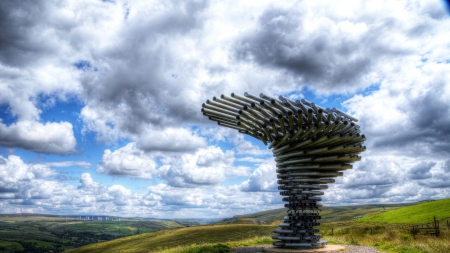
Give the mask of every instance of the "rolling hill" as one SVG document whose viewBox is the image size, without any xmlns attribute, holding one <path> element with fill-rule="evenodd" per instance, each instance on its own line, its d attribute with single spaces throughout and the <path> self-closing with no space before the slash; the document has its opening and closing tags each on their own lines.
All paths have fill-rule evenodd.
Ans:
<svg viewBox="0 0 450 253">
<path fill-rule="evenodd" d="M 244 215 L 240 215 L 223 221 L 214 225 L 200 226 L 165 230 L 121 238 L 115 240 L 89 245 L 70 251 L 75 253 L 92 252 L 152 252 L 164 249 L 169 249 L 181 246 L 186 246 L 197 244 L 212 244 L 223 243 L 229 246 L 238 245 L 242 241 L 249 240 L 253 238 L 263 238 L 262 243 L 270 243 L 270 237 L 274 228 L 278 226 L 278 221 L 282 219 L 286 210 L 283 208 Z M 434 214 L 440 219 L 450 216 L 450 199 L 430 201 L 410 204 L 382 205 L 346 206 L 342 207 L 327 207 L 322 210 L 323 222 L 351 221 L 350 224 L 397 221 L 394 223 L 409 223 L 416 220 L 410 219 L 400 219 L 403 217 L 408 217 L 417 216 L 419 223 L 426 223 L 425 218 L 432 218 Z M 363 216 L 363 218 L 353 219 L 356 216 Z M 272 224 L 270 225 L 257 225 L 259 224 Z"/>
<path fill-rule="evenodd" d="M 367 216 L 385 212 L 397 209 L 403 207 L 411 205 L 415 205 L 417 203 L 409 203 L 407 204 L 397 204 L 375 205 L 346 206 L 324 207 L 321 212 L 322 217 L 321 222 L 330 222 L 351 220 L 355 217 L 360 216 Z M 233 218 L 224 219 L 220 224 L 270 224 L 276 221 L 282 220 L 286 213 L 287 208 L 280 208 L 251 214 L 241 215 L 234 216 Z"/>
<path fill-rule="evenodd" d="M 231 225 L 216 225 L 192 227 L 176 229 L 172 229 L 126 237 L 106 242 L 89 245 L 69 251 L 73 253 L 82 253 L 87 252 L 91 253 L 102 252 L 154 252 L 166 248 L 171 248 L 183 245 L 219 243 L 235 242 L 247 239 L 258 237 L 271 235 L 275 226 L 261 225 L 229 224 Z"/>
<path fill-rule="evenodd" d="M 429 201 L 417 204 L 396 209 L 388 212 L 382 213 L 377 214 L 359 219 L 358 218 L 358 222 L 369 223 L 394 223 L 415 224 L 419 224 L 428 223 L 433 221 L 433 216 L 436 216 L 436 220 L 449 219 L 450 217 L 450 199 L 443 199 L 441 200 Z"/>
</svg>

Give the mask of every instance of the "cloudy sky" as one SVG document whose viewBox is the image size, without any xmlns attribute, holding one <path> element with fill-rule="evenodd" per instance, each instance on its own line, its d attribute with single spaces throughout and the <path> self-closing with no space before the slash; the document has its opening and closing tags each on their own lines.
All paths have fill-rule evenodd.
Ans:
<svg viewBox="0 0 450 253">
<path fill-rule="evenodd" d="M 170 218 L 217 218 L 283 207 L 277 191 L 275 167 L 271 152 L 257 140 L 217 126 L 200 114 L 201 104 L 214 96 L 260 92 L 313 101 L 323 107 L 338 108 L 358 118 L 362 131 L 367 137 L 367 150 L 358 164 L 327 191 L 324 200 L 324 205 L 345 205 L 379 203 L 401 203 L 450 197 L 450 10 L 444 1 L 297 1 L 165 1 L 123 0 L 21 1 L 0 1 L 0 213 L 92 214 Z"/>
</svg>

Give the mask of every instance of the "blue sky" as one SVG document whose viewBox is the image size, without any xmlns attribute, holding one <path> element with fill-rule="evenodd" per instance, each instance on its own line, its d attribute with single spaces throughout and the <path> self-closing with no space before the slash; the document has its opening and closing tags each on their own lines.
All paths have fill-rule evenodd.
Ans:
<svg viewBox="0 0 450 253">
<path fill-rule="evenodd" d="M 450 197 L 450 102 L 450 58 L 449 35 L 450 19 L 445 1 L 350 1 L 345 7 L 333 2 L 321 3 L 310 1 L 272 1 L 229 3 L 222 1 L 161 1 L 51 1 L 30 3 L 11 1 L 0 2 L 0 24 L 4 31 L 0 36 L 0 213 L 92 214 L 170 218 L 209 218 L 226 217 L 282 207 L 282 202 L 277 190 L 275 166 L 271 152 L 259 141 L 218 126 L 204 117 L 200 111 L 202 103 L 222 94 L 262 93 L 312 101 L 326 108 L 337 108 L 357 118 L 367 140 L 364 158 L 326 191 L 323 205 L 345 205 L 410 202 Z"/>
</svg>

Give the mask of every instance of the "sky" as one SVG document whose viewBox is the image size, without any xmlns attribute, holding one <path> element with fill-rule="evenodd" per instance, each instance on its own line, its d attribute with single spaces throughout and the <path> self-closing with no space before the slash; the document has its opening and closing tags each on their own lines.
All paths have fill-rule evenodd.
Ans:
<svg viewBox="0 0 450 253">
<path fill-rule="evenodd" d="M 284 207 L 276 185 L 276 169 L 272 154 L 260 141 L 219 126 L 201 114 L 202 102 L 222 94 L 262 93 L 312 101 L 323 107 L 337 108 L 359 119 L 359 125 L 367 138 L 364 158 L 327 190 L 322 200 L 325 206 L 402 203 L 450 197 L 450 10 L 445 1 L 283 1 L 176 1 L 112 0 L 24 1 L 0 0 L 0 170 L 0 213 L 32 213 L 74 215 L 88 214 L 166 218 L 220 218 Z"/>
</svg>

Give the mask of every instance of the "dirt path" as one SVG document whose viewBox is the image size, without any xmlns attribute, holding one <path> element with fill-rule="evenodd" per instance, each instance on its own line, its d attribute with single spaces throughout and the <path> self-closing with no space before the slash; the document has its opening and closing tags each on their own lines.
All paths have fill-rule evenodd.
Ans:
<svg viewBox="0 0 450 253">
<path fill-rule="evenodd" d="M 349 246 L 345 245 L 343 246 L 347 249 L 344 251 L 340 251 L 343 253 L 381 253 L 383 252 L 377 251 L 374 247 L 364 246 Z M 234 253 L 264 253 L 264 246 L 253 246 L 251 247 L 240 247 L 236 248 L 231 252 Z"/>
</svg>

